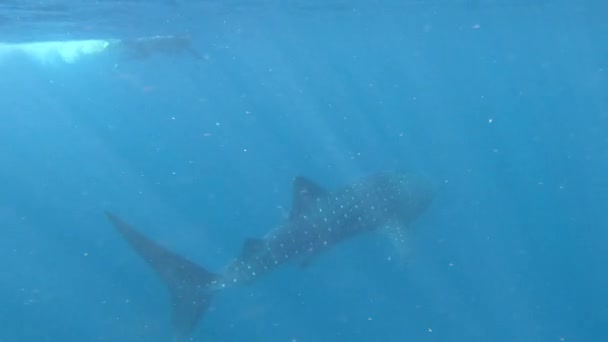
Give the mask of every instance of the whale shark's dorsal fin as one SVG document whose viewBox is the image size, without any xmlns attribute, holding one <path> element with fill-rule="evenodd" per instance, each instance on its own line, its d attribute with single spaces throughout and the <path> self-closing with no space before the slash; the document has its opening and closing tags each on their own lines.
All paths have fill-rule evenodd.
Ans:
<svg viewBox="0 0 608 342">
<path fill-rule="evenodd" d="M 190 334 L 198 321 L 208 307 L 213 293 L 208 289 L 219 277 L 181 256 L 161 246 L 137 231 L 131 226 L 113 214 L 106 212 L 107 217 L 118 231 L 138 254 L 151 266 L 169 289 L 172 302 L 172 318 L 173 326 L 177 339 L 181 340 Z"/>
<path fill-rule="evenodd" d="M 311 204 L 318 200 L 318 199 L 326 196 L 328 192 L 321 186 L 309 179 L 304 177 L 295 177 L 293 184 L 293 198 L 292 207 L 290 215 L 290 218 L 298 217 L 307 211 Z"/>
</svg>

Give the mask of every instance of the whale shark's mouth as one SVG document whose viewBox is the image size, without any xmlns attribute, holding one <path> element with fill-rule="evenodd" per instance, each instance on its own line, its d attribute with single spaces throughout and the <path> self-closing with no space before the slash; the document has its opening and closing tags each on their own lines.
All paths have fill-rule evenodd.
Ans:
<svg viewBox="0 0 608 342">
<path fill-rule="evenodd" d="M 98 39 L 100 40 L 84 40 L 62 41 L 29 42 L 23 43 L 0 43 L 0 61 L 5 59 L 14 57 L 25 56 L 37 62 L 45 64 L 60 62 L 67 63 L 74 63 L 84 56 L 101 53 L 110 46 L 111 40 Z"/>
</svg>

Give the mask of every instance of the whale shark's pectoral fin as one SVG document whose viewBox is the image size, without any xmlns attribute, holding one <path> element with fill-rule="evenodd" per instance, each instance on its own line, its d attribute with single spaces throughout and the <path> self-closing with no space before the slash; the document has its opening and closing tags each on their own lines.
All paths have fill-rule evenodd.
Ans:
<svg viewBox="0 0 608 342">
<path fill-rule="evenodd" d="M 132 227 L 113 214 L 106 212 L 108 218 L 117 230 L 140 256 L 152 267 L 170 291 L 172 302 L 172 323 L 177 338 L 182 339 L 188 336 L 193 330 L 196 324 L 210 304 L 210 300 L 213 293 L 209 288 L 219 277 L 179 255 L 161 246 L 137 231 Z"/>
<path fill-rule="evenodd" d="M 391 224 L 384 227 L 380 230 L 384 235 L 388 237 L 394 248 L 397 255 L 399 264 L 404 267 L 408 263 L 412 256 L 413 252 L 412 246 L 411 246 L 409 234 L 407 234 L 406 227 L 400 224 Z"/>
<path fill-rule="evenodd" d="M 316 183 L 304 177 L 295 177 L 293 184 L 293 196 L 292 207 L 290 215 L 290 219 L 301 215 L 306 212 L 311 205 L 313 203 L 319 199 L 327 196 L 327 191 L 322 187 Z"/>
</svg>

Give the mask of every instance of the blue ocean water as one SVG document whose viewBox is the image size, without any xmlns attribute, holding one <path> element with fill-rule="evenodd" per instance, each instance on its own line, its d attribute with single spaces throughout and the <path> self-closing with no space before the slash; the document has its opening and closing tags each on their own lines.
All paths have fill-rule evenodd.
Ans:
<svg viewBox="0 0 608 342">
<path fill-rule="evenodd" d="M 607 7 L 602 1 L 473 1 L 185 1 L 10 1 L 0 4 L 0 236 L 0 341 L 171 341 L 170 299 L 162 283 L 113 229 L 102 213 L 113 210 L 154 240 L 215 272 L 239 254 L 244 239 L 262 236 L 284 219 L 291 205 L 293 177 L 303 175 L 333 189 L 380 170 L 411 170 L 430 176 L 439 186 L 433 206 L 409 227 L 407 264 L 398 263 L 397 251 L 383 233 L 369 233 L 337 246 L 303 270 L 296 266 L 283 267 L 255 284 L 218 293 L 190 340 L 199 341 L 608 341 L 607 207 L 608 199 L 608 82 Z M 183 54 L 158 51 L 139 56 L 119 55 L 79 45 L 68 47 L 68 42 L 126 40 L 160 36 L 186 35 L 192 44 Z"/>
</svg>

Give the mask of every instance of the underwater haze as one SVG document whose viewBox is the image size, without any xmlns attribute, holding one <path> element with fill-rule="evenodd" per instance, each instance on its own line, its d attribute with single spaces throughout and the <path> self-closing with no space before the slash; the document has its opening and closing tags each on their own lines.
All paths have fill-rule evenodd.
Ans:
<svg viewBox="0 0 608 342">
<path fill-rule="evenodd" d="M 31 1 L 6 0 L 0 6 L 0 341 L 253 341 L 276 342 L 342 341 L 416 341 L 575 342 L 608 341 L 608 43 L 608 4 L 600 0 L 403 0 L 293 0 L 217 1 L 171 0 Z M 433 182 L 432 202 L 406 187 L 408 207 L 417 217 L 399 222 L 395 236 L 394 219 L 332 246 L 313 259 L 281 266 L 253 283 L 217 291 L 203 315 L 175 316 L 176 296 L 167 290 L 168 276 L 194 281 L 193 291 L 209 291 L 196 282 L 200 274 L 178 265 L 163 273 L 174 253 L 213 273 L 222 274 L 231 261 L 251 255 L 253 246 L 275 229 L 297 229 L 293 216 L 327 207 L 305 203 L 336 194 L 334 206 L 354 205 L 337 200 L 368 176 L 388 172 L 412 172 Z M 138 256 L 152 240 L 163 248 L 157 259 Z M 326 216 L 316 218 L 343 238 L 353 226 L 326 224 Z M 195 322 L 189 334 L 176 337 L 176 325 Z M 127 222 L 107 220 L 106 211 Z M 131 228 L 150 239 L 130 236 Z M 390 197 L 383 192 L 375 199 L 380 203 Z M 424 200 L 424 210 L 412 206 Z"/>
</svg>

